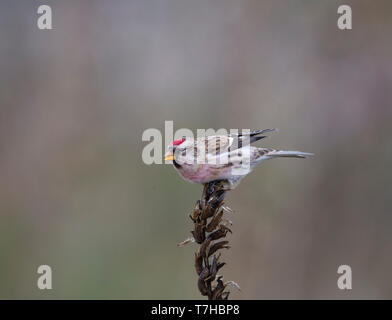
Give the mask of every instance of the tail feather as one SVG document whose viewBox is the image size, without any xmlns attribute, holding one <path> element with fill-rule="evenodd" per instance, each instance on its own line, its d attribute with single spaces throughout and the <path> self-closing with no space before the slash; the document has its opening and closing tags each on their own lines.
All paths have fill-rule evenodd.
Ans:
<svg viewBox="0 0 392 320">
<path fill-rule="evenodd" d="M 273 150 L 265 154 L 271 157 L 287 157 L 302 158 L 306 158 L 307 156 L 311 156 L 315 155 L 313 153 L 309 153 L 298 151 L 293 151 L 277 150 Z"/>
<path fill-rule="evenodd" d="M 258 148 L 259 154 L 257 161 L 261 161 L 273 158 L 283 157 L 292 158 L 305 158 L 308 156 L 313 156 L 314 154 L 313 153 L 309 153 L 298 151 L 275 150 L 272 149 Z"/>
</svg>

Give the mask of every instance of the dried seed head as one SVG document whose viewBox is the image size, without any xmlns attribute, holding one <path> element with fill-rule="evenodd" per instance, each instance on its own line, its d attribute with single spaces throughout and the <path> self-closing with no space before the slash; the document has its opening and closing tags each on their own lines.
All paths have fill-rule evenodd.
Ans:
<svg viewBox="0 0 392 320">
<path fill-rule="evenodd" d="M 237 285 L 233 282 L 229 282 L 223 283 L 222 276 L 218 276 L 217 273 L 226 263 L 219 261 L 220 254 L 214 255 L 218 250 L 228 248 L 228 241 L 212 242 L 220 239 L 225 238 L 231 230 L 226 224 L 231 225 L 231 221 L 223 220 L 223 213 L 231 210 L 223 206 L 223 201 L 226 193 L 225 182 L 221 181 L 215 181 L 204 185 L 202 197 L 196 204 L 190 217 L 194 224 L 194 230 L 190 233 L 194 236 L 181 243 L 196 242 L 200 245 L 198 252 L 195 253 L 195 268 L 198 275 L 198 288 L 202 295 L 206 296 L 211 300 L 229 299 L 229 291 L 224 291 L 227 285 Z"/>
</svg>

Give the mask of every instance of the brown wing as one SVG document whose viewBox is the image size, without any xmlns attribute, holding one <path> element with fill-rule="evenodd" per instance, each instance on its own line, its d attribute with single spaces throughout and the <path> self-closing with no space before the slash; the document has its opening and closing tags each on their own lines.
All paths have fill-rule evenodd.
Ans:
<svg viewBox="0 0 392 320">
<path fill-rule="evenodd" d="M 219 135 L 217 136 L 209 136 L 204 138 L 204 142 L 202 138 L 202 140 L 200 145 L 202 148 L 204 143 L 205 152 L 210 156 L 218 155 L 226 152 L 230 151 L 230 147 L 232 146 L 234 139 L 229 136 Z"/>
<path fill-rule="evenodd" d="M 253 131 L 245 133 L 241 133 L 228 135 L 223 135 L 209 136 L 200 138 L 195 141 L 195 146 L 199 149 L 204 148 L 206 155 L 213 156 L 232 151 L 241 148 L 246 145 L 267 137 L 263 135 L 261 136 L 259 135 L 267 132 L 276 131 L 276 129 L 266 129 L 262 130 Z"/>
</svg>

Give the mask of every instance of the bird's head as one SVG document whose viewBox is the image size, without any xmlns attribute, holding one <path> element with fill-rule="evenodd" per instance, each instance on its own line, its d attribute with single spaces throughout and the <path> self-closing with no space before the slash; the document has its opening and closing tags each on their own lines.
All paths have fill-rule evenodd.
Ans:
<svg viewBox="0 0 392 320">
<path fill-rule="evenodd" d="M 175 159 L 175 155 L 176 149 L 186 141 L 185 137 L 182 138 L 177 140 L 175 140 L 169 144 L 167 152 L 165 155 L 164 160 L 167 161 L 172 161 Z"/>
</svg>

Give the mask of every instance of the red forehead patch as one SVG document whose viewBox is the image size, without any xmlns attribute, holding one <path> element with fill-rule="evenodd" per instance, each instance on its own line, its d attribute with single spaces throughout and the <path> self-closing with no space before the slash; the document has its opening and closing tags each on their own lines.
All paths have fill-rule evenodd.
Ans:
<svg viewBox="0 0 392 320">
<path fill-rule="evenodd" d="M 177 145 L 175 146 L 182 144 L 185 140 L 185 138 L 181 138 L 183 139 L 174 140 L 172 143 L 172 145 Z"/>
</svg>

